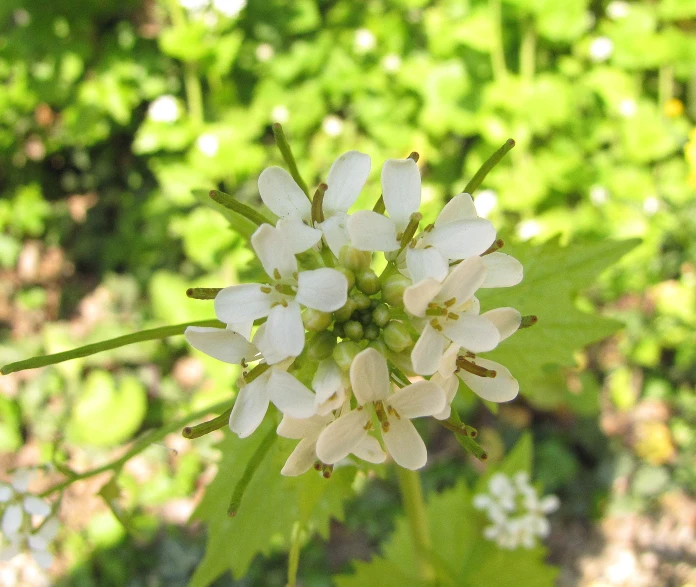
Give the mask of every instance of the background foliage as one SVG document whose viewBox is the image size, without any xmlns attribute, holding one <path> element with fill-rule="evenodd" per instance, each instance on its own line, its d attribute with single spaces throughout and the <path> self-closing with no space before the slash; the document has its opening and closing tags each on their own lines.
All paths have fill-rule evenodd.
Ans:
<svg viewBox="0 0 696 587">
<path fill-rule="evenodd" d="M 535 438 L 535 478 L 563 499 L 562 527 L 589 520 L 602 529 L 613 515 L 668 514 L 675 503 L 693 506 L 696 406 L 693 391 L 696 368 L 696 220 L 696 69 L 696 3 L 683 0 L 620 2 L 505 0 L 250 1 L 134 0 L 26 2 L 4 0 L 0 12 L 0 364 L 154 326 L 212 317 L 210 304 L 185 298 L 186 287 L 230 285 L 251 275 L 250 254 L 222 216 L 191 190 L 218 188 L 258 207 L 256 177 L 264 166 L 281 162 L 272 145 L 271 122 L 283 122 L 305 178 L 315 185 L 339 153 L 356 148 L 373 156 L 373 170 L 362 205 L 377 197 L 381 161 L 416 150 L 421 153 L 426 221 L 463 186 L 484 159 L 510 136 L 518 146 L 488 178 L 476 201 L 527 268 L 527 280 L 503 300 L 541 317 L 540 324 L 498 350 L 523 383 L 523 399 L 500 410 L 496 418 L 464 396 L 459 407 L 465 420 L 480 427 L 493 468 L 527 427 Z M 123 348 L 49 368 L 0 378 L 0 449 L 5 467 L 68 459 L 78 469 L 106 461 L 111 450 L 143 431 L 229 397 L 239 370 L 191 352 L 180 337 Z M 66 584 L 185 583 L 202 556 L 203 532 L 183 523 L 220 457 L 215 436 L 190 443 L 173 435 L 164 441 L 177 455 L 155 445 L 122 471 L 116 492 L 75 512 L 105 481 L 67 493 L 62 509 L 66 522 L 53 575 Z M 306 524 L 328 536 L 328 516 L 346 517 L 329 542 L 307 538 L 299 574 L 306 584 L 327 585 L 329 574 L 350 573 L 350 558 L 369 558 L 392 526 L 397 504 L 393 478 L 365 480 L 354 502 L 338 502 Z M 441 430 L 426 429 L 434 453 L 426 478 L 431 500 L 433 509 L 468 492 L 461 476 L 473 483 L 478 465 L 464 457 Z M 284 584 L 284 537 L 268 536 L 227 565 L 238 578 L 252 562 L 249 584 Z M 572 576 L 579 553 L 559 542 L 551 556 Z M 223 478 L 218 476 L 198 508 L 199 518 L 213 519 L 209 504 Z M 381 552 L 388 559 L 399 549 L 399 521 L 394 536 Z M 619 335 L 584 352 L 580 348 L 617 330 Z M 612 270 L 596 277 L 632 248 Z"/>
</svg>

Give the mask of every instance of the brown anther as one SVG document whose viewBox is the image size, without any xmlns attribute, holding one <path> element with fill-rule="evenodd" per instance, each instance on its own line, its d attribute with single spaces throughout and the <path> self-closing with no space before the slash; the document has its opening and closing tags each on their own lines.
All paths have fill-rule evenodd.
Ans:
<svg viewBox="0 0 696 587">
<path fill-rule="evenodd" d="M 444 306 L 448 308 L 452 306 L 456 303 L 456 298 L 450 298 L 444 302 Z"/>
<path fill-rule="evenodd" d="M 386 420 L 380 424 L 383 432 L 388 432 L 390 427 L 390 424 L 388 420 Z"/>
<path fill-rule="evenodd" d="M 498 373 L 494 370 L 487 369 L 468 360 L 462 357 L 458 357 L 456 363 L 457 366 L 466 371 L 473 374 L 482 377 L 495 378 Z"/>
<path fill-rule="evenodd" d="M 504 241 L 501 239 L 497 239 L 488 249 L 481 254 L 481 256 L 487 255 L 491 253 L 495 252 L 502 248 L 504 245 Z"/>
<path fill-rule="evenodd" d="M 247 366 L 247 363 L 245 359 L 242 359 L 240 364 L 244 370 Z"/>
<path fill-rule="evenodd" d="M 275 284 L 275 290 L 279 292 L 282 292 L 282 285 L 280 284 Z"/>
<path fill-rule="evenodd" d="M 313 468 L 317 471 L 321 470 L 323 468 L 323 464 L 319 461 L 315 461 Z"/>
<path fill-rule="evenodd" d="M 451 312 L 450 311 L 447 315 L 447 318 L 453 320 L 457 320 L 459 319 L 459 315 Z"/>
<path fill-rule="evenodd" d="M 434 224 L 430 223 L 432 224 L 428 224 L 424 229 L 423 232 L 429 232 L 433 230 L 434 228 Z"/>
<path fill-rule="evenodd" d="M 278 269 L 279 268 L 275 268 L 273 272 L 273 276 L 276 280 L 280 280 L 281 279 L 281 275 Z"/>
</svg>

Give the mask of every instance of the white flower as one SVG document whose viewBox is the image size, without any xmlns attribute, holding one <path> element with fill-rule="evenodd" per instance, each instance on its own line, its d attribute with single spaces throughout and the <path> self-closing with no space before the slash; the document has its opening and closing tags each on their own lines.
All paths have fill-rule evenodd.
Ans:
<svg viewBox="0 0 696 587">
<path fill-rule="evenodd" d="M 511 478 L 500 472 L 493 475 L 489 481 L 487 494 L 477 494 L 472 501 L 476 509 L 485 510 L 491 524 L 483 530 L 485 538 L 495 541 L 501 548 L 513 550 L 521 546 L 530 549 L 536 545 L 536 539 L 548 537 L 550 528 L 546 515 L 558 509 L 560 501 L 553 494 L 540 499 L 536 491 L 529 481 L 528 472 L 520 471 Z"/>
<path fill-rule="evenodd" d="M 170 95 L 164 95 L 158 97 L 149 105 L 148 112 L 149 117 L 155 122 L 172 123 L 179 119 L 180 113 L 179 106 L 174 96 Z"/>
<path fill-rule="evenodd" d="M 660 207 L 660 202 L 658 198 L 654 196 L 649 196 L 644 200 L 643 204 L 643 208 L 645 213 L 650 216 L 656 214 Z"/>
<path fill-rule="evenodd" d="M 390 73 L 394 73 L 398 71 L 401 67 L 402 61 L 400 56 L 392 53 L 385 56 L 382 60 L 382 66 L 386 72 Z"/>
<path fill-rule="evenodd" d="M 209 0 L 179 0 L 180 5 L 187 10 L 191 12 L 196 12 L 204 10 L 209 4 Z"/>
<path fill-rule="evenodd" d="M 326 182 L 328 186 L 323 198 L 324 221 L 316 224 L 316 228 L 311 228 L 311 205 L 306 195 L 293 179 L 288 172 L 279 167 L 271 167 L 264 170 L 261 174 L 258 181 L 260 195 L 266 206 L 280 218 L 276 227 L 287 235 L 293 246 L 293 252 L 300 253 L 316 244 L 323 237 L 334 255 L 338 256 L 342 247 L 350 242 L 346 226 L 348 218 L 347 211 L 354 203 L 367 180 L 371 164 L 369 156 L 357 151 L 350 151 L 337 158 L 329 171 Z"/>
<path fill-rule="evenodd" d="M 608 198 L 609 193 L 606 187 L 599 185 L 594 185 L 590 187 L 589 197 L 592 203 L 596 206 L 600 206 L 606 203 Z"/>
<path fill-rule="evenodd" d="M 342 273 L 330 268 L 323 268 L 299 272 L 297 262 L 292 247 L 283 233 L 270 225 L 264 223 L 252 235 L 251 244 L 271 281 L 271 285 L 254 283 L 231 286 L 220 291 L 215 299 L 215 311 L 219 320 L 226 324 L 247 323 L 267 316 L 264 335 L 258 343 L 258 333 L 255 342 L 269 363 L 277 362 L 285 358 L 298 356 L 303 351 L 305 340 L 305 329 L 302 322 L 301 305 L 326 312 L 332 312 L 342 307 L 347 301 L 347 279 Z M 270 351 L 278 354 L 270 359 Z"/>
<path fill-rule="evenodd" d="M 631 8 L 629 3 L 622 0 L 613 0 L 607 5 L 606 12 L 607 16 L 612 19 L 616 20 L 624 18 L 630 13 Z"/>
<path fill-rule="evenodd" d="M 273 46 L 268 43 L 262 43 L 257 46 L 255 53 L 257 59 L 262 62 L 266 62 L 273 58 L 275 52 Z M 278 122 L 284 122 L 286 121 L 280 120 Z"/>
<path fill-rule="evenodd" d="M 602 36 L 596 38 L 591 42 L 589 50 L 590 56 L 594 62 L 599 62 L 606 61 L 612 55 L 614 46 L 613 42 L 610 38 Z"/>
<path fill-rule="evenodd" d="M 389 452 L 396 463 L 405 468 L 418 469 L 426 465 L 427 451 L 423 441 L 410 420 L 414 418 L 432 415 L 440 412 L 445 407 L 445 396 L 439 386 L 428 381 L 421 381 L 408 385 L 393 394 L 386 359 L 374 348 L 367 348 L 356 355 L 350 368 L 350 378 L 353 392 L 358 403 L 357 408 L 341 414 L 339 418 L 329 424 L 317 439 L 316 454 L 321 461 L 328 464 L 336 463 L 355 450 L 366 437 L 371 426 L 371 409 L 375 411 L 382 427 L 382 437 Z"/>
<path fill-rule="evenodd" d="M 196 144 L 199 150 L 205 155 L 209 157 L 212 157 L 216 155 L 219 149 L 219 142 L 216 136 L 206 133 L 198 137 Z"/>
<path fill-rule="evenodd" d="M 619 102 L 618 109 L 620 115 L 625 118 L 632 118 L 637 112 L 637 106 L 636 101 L 630 98 L 624 98 Z"/>
<path fill-rule="evenodd" d="M 290 113 L 287 107 L 283 105 L 277 105 L 272 108 L 271 114 L 271 120 L 282 124 L 286 123 L 289 119 Z"/>
<path fill-rule="evenodd" d="M 527 219 L 529 220 L 524 220 L 517 225 L 516 231 L 520 239 L 524 241 L 528 240 L 540 234 L 541 232 L 541 226 L 537 221 L 532 219 Z"/>
<path fill-rule="evenodd" d="M 337 137 L 343 132 L 344 124 L 343 120 L 339 117 L 335 115 L 328 115 L 323 119 L 322 124 L 322 130 L 328 135 L 332 137 Z"/>
<path fill-rule="evenodd" d="M 370 52 L 376 47 L 376 39 L 374 35 L 369 29 L 362 28 L 357 30 L 356 29 L 354 43 L 356 52 L 361 54 Z"/>
<path fill-rule="evenodd" d="M 248 1 L 244 0 L 212 0 L 213 8 L 219 12 L 230 18 L 235 18 L 245 7 Z"/>
</svg>

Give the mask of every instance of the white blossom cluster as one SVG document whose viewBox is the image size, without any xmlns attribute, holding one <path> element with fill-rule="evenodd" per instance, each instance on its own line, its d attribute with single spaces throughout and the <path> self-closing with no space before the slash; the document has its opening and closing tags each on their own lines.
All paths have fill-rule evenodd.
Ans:
<svg viewBox="0 0 696 587">
<path fill-rule="evenodd" d="M 503 473 L 496 473 L 489 480 L 488 493 L 474 496 L 473 504 L 475 508 L 486 512 L 491 524 L 484 529 L 484 536 L 489 540 L 495 541 L 500 548 L 512 550 L 521 547 L 531 549 L 537 544 L 537 538 L 544 538 L 548 536 L 550 528 L 546 515 L 558 509 L 560 503 L 556 495 L 549 495 L 539 499 L 537 491 L 530 483 L 528 472 L 520 471 L 511 478 Z"/>
<path fill-rule="evenodd" d="M 523 268 L 515 258 L 497 251 L 496 231 L 490 221 L 479 217 L 470 194 L 462 193 L 449 200 L 433 224 L 420 227 L 421 177 L 415 158 L 387 160 L 381 171 L 382 197 L 374 209 L 350 212 L 369 176 L 371 165 L 370 156 L 351 150 L 334 161 L 322 189 L 311 200 L 288 172 L 278 166 L 265 169 L 257 180 L 261 199 L 277 219 L 275 225 L 261 224 L 250 241 L 267 277 L 263 282 L 234 285 L 218 291 L 214 304 L 216 316 L 228 329 L 189 327 L 185 336 L 195 348 L 224 362 L 241 364 L 248 369 L 228 423 L 241 438 L 251 435 L 262 422 L 271 402 L 284 414 L 277 434 L 300 441 L 281 473 L 298 476 L 314 466 L 325 471 L 350 455 L 374 463 L 385 461 L 388 453 L 402 468 L 419 469 L 427 462 L 426 446 L 410 420 L 428 415 L 443 420 L 450 417 L 450 406 L 461 381 L 482 398 L 496 403 L 513 400 L 520 385 L 504 366 L 477 355 L 492 350 L 521 326 L 523 317 L 513 308 L 495 308 L 482 313 L 476 294 L 479 289 L 514 286 L 522 280 Z M 371 264 L 381 256 L 387 267 L 377 274 Z"/>
<path fill-rule="evenodd" d="M 58 520 L 53 513 L 50 504 L 41 498 L 28 492 L 31 475 L 29 470 L 22 469 L 17 471 L 12 475 L 10 483 L 0 483 L 0 503 L 2 538 L 2 545 L 0 549 L 0 562 L 9 560 L 26 550 L 42 568 L 46 569 L 51 566 L 53 558 L 49 548 L 57 533 L 59 526 Z"/>
</svg>

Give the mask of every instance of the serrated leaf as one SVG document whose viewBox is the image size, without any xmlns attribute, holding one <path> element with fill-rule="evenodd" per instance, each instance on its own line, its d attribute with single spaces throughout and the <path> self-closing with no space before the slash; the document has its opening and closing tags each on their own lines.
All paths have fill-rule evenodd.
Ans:
<svg viewBox="0 0 696 587">
<path fill-rule="evenodd" d="M 339 468 L 328 481 L 313 470 L 299 477 L 284 477 L 279 472 L 296 442 L 278 438 L 259 465 L 247 487 L 236 516 L 228 517 L 226 513 L 233 491 L 247 464 L 273 424 L 267 420 L 250 438 L 240 439 L 228 431 L 226 437 L 219 445 L 222 455 L 217 476 L 209 486 L 193 517 L 206 522 L 208 531 L 206 554 L 192 577 L 191 587 L 207 586 L 226 571 L 230 571 L 236 579 L 245 574 L 252 559 L 258 554 L 268 555 L 272 550 L 285 547 L 288 543 L 293 526 L 297 521 L 309 535 L 317 533 L 324 538 L 328 537 L 329 523 L 332 518 L 343 520 L 343 501 L 352 494 L 351 484 L 356 470 L 351 467 Z"/>
<path fill-rule="evenodd" d="M 431 496 L 426 505 L 426 511 L 432 543 L 432 561 L 438 580 L 437 584 L 456 587 L 486 585 L 552 587 L 558 570 L 543 563 L 547 550 L 540 546 L 533 549 L 502 550 L 494 543 L 483 538 L 482 531 L 487 522 L 484 516 L 472 507 L 473 494 L 464 481 L 460 481 L 454 488 Z M 376 585 L 392 587 L 419 587 L 432 584 L 417 579 L 416 558 L 413 553 L 408 522 L 405 517 L 401 516 L 396 520 L 395 531 L 382 548 L 383 555 L 375 557 L 368 563 L 355 563 L 356 574 L 334 577 L 336 587 L 361 587 L 365 585 Z M 532 450 L 531 435 L 526 434 L 496 470 L 510 474 L 531 468 Z M 479 491 L 484 489 L 489 475 L 482 477 L 477 485 Z"/>
<path fill-rule="evenodd" d="M 638 240 L 610 241 L 572 245 L 562 249 L 556 239 L 538 246 L 523 244 L 505 247 L 505 252 L 519 259 L 524 266 L 525 276 L 522 283 L 512 288 L 479 291 L 483 310 L 505 306 L 517 308 L 523 315 L 533 314 L 539 317 L 538 325 L 519 331 L 487 356 L 505 365 L 520 382 L 521 393 L 533 402 L 543 405 L 543 388 L 548 374 L 554 374 L 560 366 L 575 366 L 573 354 L 576 350 L 612 334 L 621 328 L 621 322 L 582 312 L 575 307 L 576 295 L 591 285 L 604 270 L 637 245 Z"/>
</svg>

